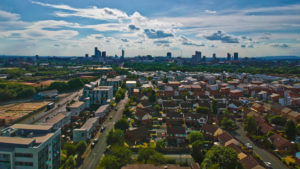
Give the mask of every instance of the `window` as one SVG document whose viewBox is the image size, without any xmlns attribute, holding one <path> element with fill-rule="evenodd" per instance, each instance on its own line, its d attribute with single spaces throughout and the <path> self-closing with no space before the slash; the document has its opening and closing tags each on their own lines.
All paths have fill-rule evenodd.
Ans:
<svg viewBox="0 0 300 169">
<path fill-rule="evenodd" d="M 28 153 L 15 153 L 15 157 L 24 157 L 31 158 L 34 156 L 32 154 Z"/>
<path fill-rule="evenodd" d="M 15 165 L 18 166 L 33 166 L 33 163 L 31 162 L 15 162 Z"/>
</svg>

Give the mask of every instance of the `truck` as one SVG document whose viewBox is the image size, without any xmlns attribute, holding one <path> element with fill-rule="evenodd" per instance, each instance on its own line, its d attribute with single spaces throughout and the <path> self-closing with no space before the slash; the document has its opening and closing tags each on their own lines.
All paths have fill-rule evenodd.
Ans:
<svg viewBox="0 0 300 169">
<path fill-rule="evenodd" d="M 53 108 L 54 108 L 55 104 L 54 102 L 50 102 L 47 106 L 47 110 L 49 110 Z"/>
</svg>

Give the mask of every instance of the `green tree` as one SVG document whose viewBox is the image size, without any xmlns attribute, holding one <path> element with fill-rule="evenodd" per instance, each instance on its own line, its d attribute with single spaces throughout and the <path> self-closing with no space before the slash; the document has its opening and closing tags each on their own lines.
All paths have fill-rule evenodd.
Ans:
<svg viewBox="0 0 300 169">
<path fill-rule="evenodd" d="M 165 148 L 166 145 L 164 140 L 160 140 L 156 142 L 156 146 L 155 149 L 160 152 L 164 149 L 162 148 Z"/>
<path fill-rule="evenodd" d="M 118 146 L 112 146 L 110 150 L 110 153 L 109 154 L 114 156 L 118 158 L 119 163 L 121 166 L 125 166 L 127 164 L 131 163 L 132 159 L 131 157 L 132 155 L 132 151 L 128 148 L 124 146 L 120 146 L 116 145 Z"/>
<path fill-rule="evenodd" d="M 101 168 L 108 169 L 120 169 L 121 167 L 121 165 L 117 157 L 116 157 L 112 155 L 108 155 L 104 156 L 100 162 L 99 166 L 101 166 L 97 168 L 101 169 L 99 168 L 103 167 Z"/>
<path fill-rule="evenodd" d="M 76 148 L 76 152 L 77 152 L 81 155 L 84 153 L 87 147 L 87 143 L 84 141 L 79 141 L 81 142 L 77 143 Z"/>
<path fill-rule="evenodd" d="M 65 169 L 75 169 L 76 167 L 76 161 L 73 155 L 70 155 L 67 160 L 65 164 Z"/>
<path fill-rule="evenodd" d="M 155 104 L 154 107 L 155 111 L 158 112 L 161 110 L 161 106 L 157 104 Z"/>
<path fill-rule="evenodd" d="M 271 117 L 270 117 L 269 121 L 273 124 L 279 125 L 280 126 L 284 126 L 286 124 L 287 120 L 288 119 L 284 116 L 279 115 L 275 115 Z"/>
<path fill-rule="evenodd" d="M 167 160 L 164 156 L 153 149 L 151 148 L 143 148 L 139 150 L 137 160 L 140 162 L 147 164 L 147 163 L 158 164 L 164 164 L 168 161 Z"/>
<path fill-rule="evenodd" d="M 152 104 L 153 103 L 156 101 L 156 95 L 155 91 L 152 90 L 151 95 L 149 96 L 149 100 Z"/>
<path fill-rule="evenodd" d="M 222 169 L 242 169 L 242 167 L 239 161 L 237 154 L 237 152 L 230 148 L 226 147 L 217 146 L 213 146 L 205 155 L 205 157 L 202 163 L 201 164 L 201 168 L 205 168 L 205 169 L 213 167 L 216 164 L 220 164 L 218 165 L 222 166 Z"/>
<path fill-rule="evenodd" d="M 123 114 L 127 117 L 131 117 L 132 113 L 128 104 L 126 104 L 124 109 Z"/>
<path fill-rule="evenodd" d="M 205 114 L 209 114 L 210 111 L 208 107 L 198 106 L 196 109 L 197 114 L 198 113 Z"/>
<path fill-rule="evenodd" d="M 111 130 L 107 136 L 107 139 L 106 140 L 108 145 L 123 145 L 125 140 L 124 138 L 124 134 L 122 130 L 118 129 L 114 130 Z"/>
<path fill-rule="evenodd" d="M 115 126 L 114 124 L 115 129 L 119 129 L 124 131 L 128 129 L 129 127 L 129 123 L 127 119 L 123 118 L 119 120 L 115 123 Z"/>
<path fill-rule="evenodd" d="M 191 132 L 188 136 L 189 143 L 191 144 L 198 140 L 202 141 L 203 139 L 204 141 L 204 137 L 202 133 L 200 132 Z"/>
<path fill-rule="evenodd" d="M 75 145 L 71 143 L 67 143 L 69 142 L 65 143 L 64 142 L 63 149 L 64 150 L 67 152 L 67 156 L 74 155 L 76 154 L 76 145 Z"/>
<path fill-rule="evenodd" d="M 297 130 L 297 134 L 299 137 L 300 133 L 300 125 L 297 125 L 296 130 Z"/>
<path fill-rule="evenodd" d="M 250 134 L 257 134 L 257 123 L 254 117 L 250 116 L 252 117 L 247 117 L 244 123 L 244 129 Z"/>
<path fill-rule="evenodd" d="M 295 123 L 293 122 L 295 121 L 290 120 L 288 121 L 287 122 L 285 128 L 285 133 L 288 139 L 292 141 L 294 141 L 296 137 L 297 132 Z"/>
<path fill-rule="evenodd" d="M 84 83 L 81 78 L 76 78 L 69 80 L 67 83 L 69 88 L 72 89 L 78 89 L 84 86 Z"/>
<path fill-rule="evenodd" d="M 63 92 L 68 90 L 68 84 L 66 82 L 56 81 L 57 82 L 52 82 L 48 88 L 48 89 L 52 90 L 50 89 L 55 89 L 59 91 L 59 92 Z"/>
<path fill-rule="evenodd" d="M 211 105 L 211 112 L 215 114 L 217 114 L 217 104 L 216 100 L 213 99 Z"/>
<path fill-rule="evenodd" d="M 211 146 L 211 142 L 207 141 L 204 141 L 198 140 L 194 142 L 193 141 L 192 147 L 191 154 L 194 160 L 200 164 L 203 160 L 207 151 L 210 147 Z"/>
<path fill-rule="evenodd" d="M 226 129 L 232 129 L 234 127 L 234 123 L 232 119 L 227 119 L 229 118 L 225 117 L 221 120 L 221 125 Z"/>
</svg>

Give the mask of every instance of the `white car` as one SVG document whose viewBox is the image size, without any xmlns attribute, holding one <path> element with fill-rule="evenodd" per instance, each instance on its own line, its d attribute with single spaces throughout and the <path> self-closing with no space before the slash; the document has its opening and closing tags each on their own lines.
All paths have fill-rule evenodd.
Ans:
<svg viewBox="0 0 300 169">
<path fill-rule="evenodd" d="M 247 143 L 244 145 L 246 145 L 248 149 L 253 149 L 253 145 L 252 147 L 251 143 Z"/>
<path fill-rule="evenodd" d="M 265 164 L 268 168 L 272 168 L 272 166 L 271 162 L 264 162 Z"/>
</svg>

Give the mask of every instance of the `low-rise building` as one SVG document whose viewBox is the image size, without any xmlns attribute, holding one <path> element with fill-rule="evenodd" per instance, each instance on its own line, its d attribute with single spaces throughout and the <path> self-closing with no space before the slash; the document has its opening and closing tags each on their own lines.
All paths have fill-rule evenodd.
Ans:
<svg viewBox="0 0 300 169">
<path fill-rule="evenodd" d="M 97 129 L 98 123 L 99 125 L 98 117 L 94 117 L 87 120 L 82 127 L 78 129 L 74 129 L 73 132 L 73 141 L 77 143 L 77 142 L 84 141 L 88 142 L 92 137 L 94 133 Z"/>
<path fill-rule="evenodd" d="M 77 101 L 75 102 L 69 106 L 68 105 L 67 110 L 69 110 L 71 114 L 72 118 L 74 116 L 79 116 L 79 115 L 82 111 L 88 107 L 88 104 L 85 102 L 81 101 Z"/>
</svg>

